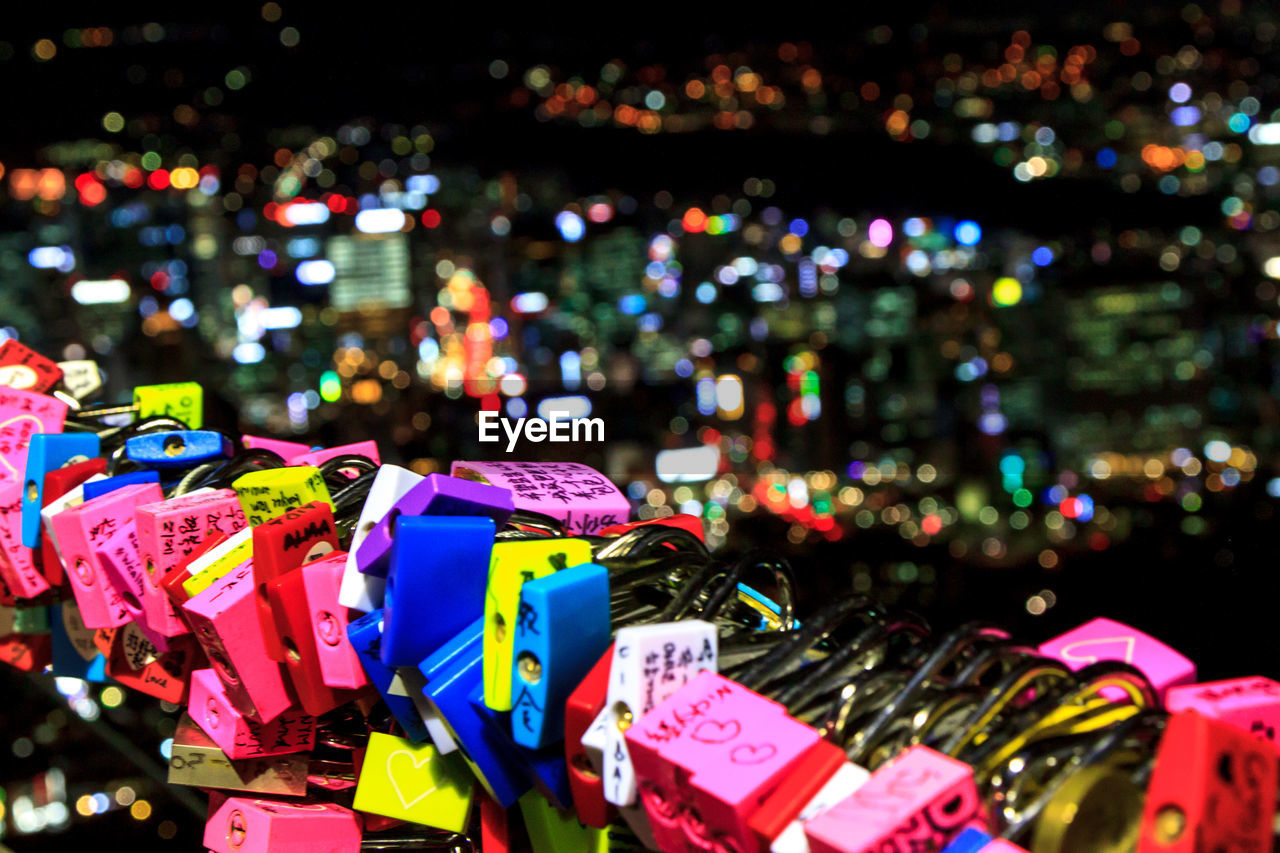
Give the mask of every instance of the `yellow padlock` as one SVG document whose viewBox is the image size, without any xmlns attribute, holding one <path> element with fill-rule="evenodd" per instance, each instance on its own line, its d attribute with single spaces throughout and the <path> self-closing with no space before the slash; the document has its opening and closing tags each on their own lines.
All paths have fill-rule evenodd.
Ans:
<svg viewBox="0 0 1280 853">
<path fill-rule="evenodd" d="M 535 790 L 525 794 L 518 802 L 527 830 L 533 853 L 609 853 L 608 835 L 606 831 L 585 826 L 578 821 L 575 811 L 557 809 L 542 795 Z"/>
<path fill-rule="evenodd" d="M 219 580 L 235 568 L 251 558 L 253 553 L 253 540 L 247 529 L 240 532 L 191 561 L 188 567 L 189 577 L 181 583 L 188 597 L 193 597 Z"/>
<path fill-rule="evenodd" d="M 250 526 L 255 527 L 282 515 L 288 511 L 314 501 L 328 503 L 332 509 L 333 503 L 323 478 L 318 469 L 314 467 L 298 466 L 254 471 L 237 478 L 232 484 Z"/>
<path fill-rule="evenodd" d="M 415 744 L 402 738 L 375 732 L 370 734 L 354 797 L 353 808 L 359 811 L 386 816 L 455 832 L 464 832 L 469 823 L 474 790 L 472 774 L 458 756 L 442 754 L 431 743 Z"/>
<path fill-rule="evenodd" d="M 138 408 L 138 417 L 142 418 L 156 415 L 169 416 L 181 420 L 191 429 L 201 429 L 203 422 L 203 388 L 196 382 L 182 382 L 135 387 L 133 394 L 133 402 Z"/>
</svg>

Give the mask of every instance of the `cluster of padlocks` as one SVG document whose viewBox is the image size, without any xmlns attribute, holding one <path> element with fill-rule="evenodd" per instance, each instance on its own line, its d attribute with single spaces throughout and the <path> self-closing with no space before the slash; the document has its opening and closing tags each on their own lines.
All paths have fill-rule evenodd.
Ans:
<svg viewBox="0 0 1280 853">
<path fill-rule="evenodd" d="M 168 781 L 207 790 L 210 800 L 204 845 L 217 853 L 307 853 L 394 847 L 484 849 L 865 853 L 892 851 L 1258 851 L 1271 849 L 1277 790 L 1276 729 L 1280 684 L 1259 676 L 1198 685 L 1192 661 L 1132 627 L 1101 618 L 1035 647 L 988 623 L 937 634 L 918 616 L 851 595 L 796 618 L 794 578 L 784 558 L 757 551 L 726 562 L 707 552 L 699 519 L 681 515 L 631 522 L 629 502 L 603 475 L 581 463 L 455 461 L 449 476 L 382 464 L 373 442 L 325 448 L 201 429 L 201 388 L 191 383 L 136 388 L 131 406 L 89 408 L 84 402 L 99 386 L 92 364 L 57 364 L 10 340 L 0 353 L 0 575 L 3 597 L 0 655 L 18 669 L 120 684 L 186 709 L 173 740 Z"/>
</svg>

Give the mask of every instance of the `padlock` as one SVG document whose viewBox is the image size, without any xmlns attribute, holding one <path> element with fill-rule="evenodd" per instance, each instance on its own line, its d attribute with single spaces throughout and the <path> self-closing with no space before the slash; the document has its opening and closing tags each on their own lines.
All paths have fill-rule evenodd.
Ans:
<svg viewBox="0 0 1280 853">
<path fill-rule="evenodd" d="M 304 710 L 318 717 L 356 698 L 353 691 L 366 688 L 368 681 L 346 634 L 347 611 L 337 603 L 337 593 L 346 553 L 334 552 L 329 555 L 268 582 L 268 598 L 274 631 L 286 652 L 284 663 L 296 697 Z M 349 686 L 336 689 L 326 678 L 326 670 Z"/>
<path fill-rule="evenodd" d="M 307 753 L 294 753 L 236 760 L 230 759 L 187 713 L 178 722 L 172 741 L 167 780 L 169 784 L 245 792 L 268 796 L 304 797 L 307 793 L 308 759 Z M 199 710 L 194 698 L 198 682 L 198 672 L 193 674 L 192 705 Z M 213 683 L 217 682 L 216 676 L 211 676 Z"/>
<path fill-rule="evenodd" d="M 188 600 L 224 577 L 229 572 L 252 558 L 253 554 L 253 529 L 245 527 L 228 537 L 220 532 L 210 535 L 193 550 L 191 554 L 166 574 L 160 583 L 176 606 Z M 181 595 L 175 590 L 175 584 L 181 588 Z"/>
<path fill-rule="evenodd" d="M 1276 736 L 1280 723 L 1280 683 L 1260 675 L 1213 682 L 1188 685 L 1171 688 L 1165 695 L 1165 708 L 1171 712 L 1192 710 L 1235 726 L 1278 748 Z"/>
<path fill-rule="evenodd" d="M 230 439 L 217 431 L 190 429 L 146 433 L 128 438 L 125 442 L 125 454 L 127 458 L 140 465 L 155 469 L 165 470 L 189 468 L 199 465 L 229 459 L 234 453 Z"/>
<path fill-rule="evenodd" d="M 398 521 L 384 596 L 382 637 L 380 651 L 383 663 L 389 666 L 415 666 L 484 613 L 486 585 L 496 529 L 493 520 L 486 516 L 405 516 Z M 422 613 L 432 612 L 432 619 L 423 620 Z"/>
<path fill-rule="evenodd" d="M 362 834 L 358 816 L 351 810 L 335 804 L 315 801 L 282 801 L 259 798 L 229 797 L 224 800 L 212 799 L 202 844 L 214 853 L 359 853 Z"/>
<path fill-rule="evenodd" d="M 84 625 L 74 601 L 69 600 L 49 607 L 49 621 L 51 626 L 53 674 L 58 677 L 73 677 L 95 682 L 102 682 L 106 680 L 105 668 L 106 660 L 93 642 L 93 630 Z"/>
<path fill-rule="evenodd" d="M 400 517 L 426 515 L 449 516 L 487 516 L 493 519 L 496 528 L 500 530 L 513 510 L 511 496 L 506 490 L 438 474 L 430 474 L 411 487 L 368 532 L 357 553 L 357 566 L 361 572 L 385 578 L 388 569 L 396 522 Z"/>
<path fill-rule="evenodd" d="M 421 695 L 422 676 L 414 668 L 418 689 L 411 688 L 397 670 L 382 663 L 380 654 L 381 632 L 383 614 L 381 609 L 376 609 L 347 624 L 347 637 L 369 681 L 382 697 L 388 708 L 411 742 L 420 743 L 428 739 L 428 729 L 417 703 L 427 706 L 425 697 Z"/>
<path fill-rule="evenodd" d="M 42 571 L 51 586 L 60 587 L 64 581 L 62 561 L 52 540 L 48 534 L 49 526 L 45 516 L 44 509 L 74 490 L 78 490 L 78 496 L 62 503 L 62 507 L 83 502 L 83 489 L 77 489 L 89 480 L 99 477 L 105 478 L 106 458 L 97 457 L 68 465 L 49 472 L 45 475 L 42 491 L 42 506 L 39 514 L 42 532 L 41 541 L 41 557 Z"/>
<path fill-rule="evenodd" d="M 192 670 L 207 665 L 198 646 L 190 636 L 175 637 L 170 641 L 168 651 L 161 653 L 146 637 L 136 623 L 129 622 L 115 629 L 110 629 L 110 641 L 106 653 L 106 674 L 124 686 L 173 704 L 185 704 Z"/>
<path fill-rule="evenodd" d="M 435 651 L 419 668 L 426 682 L 423 692 L 447 727 L 462 756 L 486 790 L 507 809 L 533 786 L 523 767 L 492 727 L 477 715 L 471 704 L 471 697 L 482 688 L 483 648 L 483 619 L 477 621 Z"/>
<path fill-rule="evenodd" d="M 162 635 L 148 630 L 142 600 L 145 588 L 144 571 L 138 549 L 136 522 L 133 518 L 127 518 L 114 530 L 95 546 L 93 556 L 105 579 L 116 591 L 131 618 L 153 644 L 161 651 L 167 651 L 167 645 Z"/>
<path fill-rule="evenodd" d="M 77 400 L 82 401 L 96 394 L 101 388 L 103 383 L 101 370 L 95 361 L 83 359 L 58 362 L 57 366 L 62 372 L 62 383 L 67 392 Z"/>
<path fill-rule="evenodd" d="M 536 750 L 519 746 L 512 738 L 511 713 L 494 711 L 484 704 L 482 688 L 478 688 L 470 695 L 469 702 L 473 711 L 495 736 L 495 742 L 517 762 L 525 778 L 532 783 L 537 793 L 547 799 L 555 809 L 568 809 L 573 807 L 572 793 L 566 765 L 561 751 L 554 746 Z"/>
<path fill-rule="evenodd" d="M 563 851 L 581 851 L 585 853 L 596 853 L 603 845 L 603 831 L 582 825 L 577 819 L 572 809 L 557 808 L 538 792 L 531 791 L 520 798 L 518 802 L 528 835 L 533 853 L 559 853 Z"/>
<path fill-rule="evenodd" d="M 129 620 L 129 612 L 111 585 L 107 581 L 96 562 L 95 551 L 113 532 L 132 520 L 137 506 L 161 500 L 163 496 L 158 484 L 148 483 L 128 486 L 68 508 L 50 518 L 56 544 L 67 570 L 67 576 L 86 626 L 94 628 L 116 627 Z"/>
<path fill-rule="evenodd" d="M 590 544 L 584 539 L 549 538 L 545 539 L 495 543 L 493 547 L 484 606 L 484 692 L 486 705 L 493 710 L 506 711 L 512 708 L 511 678 L 514 645 L 520 617 L 520 591 L 523 583 L 570 567 L 589 563 L 592 558 Z"/>
<path fill-rule="evenodd" d="M 286 461 L 302 454 L 310 452 L 312 448 L 306 444 L 275 439 L 246 435 L 241 435 L 241 445 L 246 449 L 261 449 L 273 452 Z"/>
<path fill-rule="evenodd" d="M 316 719 L 303 710 L 291 707 L 267 723 L 260 723 L 246 717 L 238 711 L 228 695 L 221 680 L 212 669 L 197 669 L 191 675 L 189 712 L 196 723 L 230 759 L 237 760 L 310 751 L 315 745 Z"/>
<path fill-rule="evenodd" d="M 607 537 L 618 536 L 637 528 L 656 526 L 672 527 L 684 530 L 694 535 L 701 541 L 705 541 L 705 533 L 702 520 L 698 516 L 682 513 L 677 513 L 668 516 L 614 525 L 601 529 L 596 535 Z"/>
<path fill-rule="evenodd" d="M 150 483 L 159 485 L 160 481 L 159 471 L 133 471 L 127 473 L 96 479 L 92 483 L 85 485 L 84 500 L 92 500 L 103 495 L 130 485 L 138 485 Z"/>
<path fill-rule="evenodd" d="M 576 812 L 585 825 L 602 829 L 610 824 L 614 816 L 612 805 L 605 801 L 599 767 L 593 767 L 587 755 L 581 739 L 604 709 L 613 654 L 611 645 L 594 664 L 578 685 L 572 691 L 565 704 L 564 749 L 567 770 Z"/>
<path fill-rule="evenodd" d="M 232 485 L 239 498 L 248 523 L 256 527 L 289 511 L 317 501 L 333 506 L 329 491 L 319 470 L 313 467 L 286 467 L 253 471 L 245 474 L 235 480 Z"/>
<path fill-rule="evenodd" d="M 292 509 L 252 528 L 255 590 L 259 621 L 267 654 L 273 660 L 283 663 L 286 659 L 286 649 L 277 631 L 267 591 L 271 582 L 336 550 L 339 543 L 331 505 L 318 500 Z"/>
<path fill-rule="evenodd" d="M 587 563 L 523 583 L 515 631 L 511 727 L 516 744 L 536 750 L 558 742 L 564 735 L 565 701 L 611 643 L 610 608 L 608 570 L 596 564 Z"/>
<path fill-rule="evenodd" d="M 570 534 L 593 535 L 606 528 L 627 522 L 630 514 L 630 503 L 611 481 L 588 465 L 572 462 L 501 462 L 455 461 L 451 468 L 451 475 L 491 484 L 511 491 L 516 508 L 545 514 L 561 522 Z"/>
<path fill-rule="evenodd" d="M 68 406 L 65 402 L 43 394 L 9 387 L 0 387 L 0 484 L 11 482 L 24 483 L 30 438 L 37 433 L 62 433 Z"/>
<path fill-rule="evenodd" d="M 508 811 L 482 789 L 475 794 L 479 806 L 481 842 L 480 849 L 486 853 L 510 853 L 511 847 L 511 830 L 508 819 Z"/>
<path fill-rule="evenodd" d="M 377 524 L 413 486 L 422 481 L 424 477 L 401 467 L 389 464 L 380 466 L 371 485 L 350 540 L 348 558 L 338 601 L 346 606 L 366 613 L 383 606 L 385 578 L 361 572 L 358 565 L 357 554 L 368 534 Z"/>
<path fill-rule="evenodd" d="M 984 807 L 975 786 L 972 767 L 921 745 L 915 745 L 877 769 L 861 787 L 808 822 L 804 827 L 810 849 L 815 853 L 871 853 L 886 849 L 942 849 L 970 826 L 985 828 Z"/>
<path fill-rule="evenodd" d="M 135 387 L 133 391 L 133 404 L 137 409 L 138 418 L 143 419 L 153 416 L 167 416 L 181 421 L 188 429 L 199 430 L 203 424 L 203 388 L 196 382 L 181 382 Z"/>
<path fill-rule="evenodd" d="M 166 636 L 174 636 L 188 629 L 174 609 L 172 602 L 160 584 L 167 572 L 192 553 L 214 531 L 229 536 L 247 527 L 247 523 L 235 493 L 227 488 L 178 497 L 152 504 L 141 505 L 135 511 L 140 552 L 146 576 L 143 602 L 148 624 L 155 630 Z"/>
<path fill-rule="evenodd" d="M 401 819 L 454 832 L 464 832 L 470 822 L 474 788 L 470 772 L 459 756 L 441 754 L 432 744 L 415 744 L 395 736 L 374 732 L 370 736 L 358 779 L 353 806 L 358 811 Z"/>
<path fill-rule="evenodd" d="M 291 466 L 311 466 L 318 467 L 325 462 L 338 456 L 349 455 L 363 456 L 369 459 L 376 465 L 380 464 L 381 459 L 376 442 L 369 440 L 317 450 L 308 449 L 287 459 L 287 464 Z"/>
<path fill-rule="evenodd" d="M 98 436 L 92 433 L 67 433 L 63 434 L 38 434 L 31 437 L 25 472 L 24 487 L 22 491 L 21 528 L 21 543 L 30 549 L 38 548 L 40 543 L 40 511 L 46 502 L 43 497 L 45 478 L 50 472 L 68 465 L 84 462 L 99 456 L 100 444 Z"/>
<path fill-rule="evenodd" d="M 979 853 L 989 847 L 993 840 L 990 834 L 978 828 L 969 828 L 961 833 L 945 847 L 942 853 Z"/>
<path fill-rule="evenodd" d="M 759 845 L 748 823 L 758 804 L 770 796 L 820 740 L 817 731 L 790 717 L 783 706 L 715 673 L 703 671 L 628 728 L 625 735 L 639 790 L 657 843 L 663 850 L 678 850 L 688 846 L 751 850 Z"/>
<path fill-rule="evenodd" d="M 55 387 L 63 379 L 63 371 L 56 363 L 14 339 L 6 339 L 0 346 L 0 385 L 45 394 Z"/>
<path fill-rule="evenodd" d="M 869 778 L 870 774 L 865 768 L 848 761 L 842 748 L 821 739 L 801 759 L 749 819 L 749 824 L 763 848 L 767 848 L 773 853 L 808 853 L 808 845 L 803 826 L 823 811 L 851 794 Z"/>
<path fill-rule="evenodd" d="M 1194 682 L 1196 670 L 1194 663 L 1173 649 L 1154 638 L 1125 624 L 1104 618 L 1096 618 L 1041 645 L 1038 651 L 1043 655 L 1060 660 L 1074 671 L 1101 660 L 1118 660 L 1135 666 L 1145 674 L 1161 697 L 1171 687 Z"/>
<path fill-rule="evenodd" d="M 50 634 L 37 634 L 33 635 L 13 633 L 5 636 L 0 636 L 0 661 L 20 671 L 37 673 L 42 671 L 51 663 L 52 651 L 52 643 Z"/>
<path fill-rule="evenodd" d="M 260 723 L 270 722 L 293 705 L 280 664 L 267 656 L 258 621 L 251 560 L 231 572 L 183 604 L 183 612 L 226 690 L 229 700 L 240 713 Z"/>
<path fill-rule="evenodd" d="M 1138 853 L 1191 853 L 1201 851 L 1270 851 L 1277 790 L 1277 757 L 1274 747 L 1227 723 L 1189 710 L 1171 714 L 1159 746 L 1145 801 Z"/>
<path fill-rule="evenodd" d="M 50 589 L 50 584 L 38 566 L 39 554 L 22 542 L 23 502 L 23 487 L 21 483 L 10 482 L 0 485 L 0 575 L 9 589 L 19 598 L 35 598 Z"/>
</svg>

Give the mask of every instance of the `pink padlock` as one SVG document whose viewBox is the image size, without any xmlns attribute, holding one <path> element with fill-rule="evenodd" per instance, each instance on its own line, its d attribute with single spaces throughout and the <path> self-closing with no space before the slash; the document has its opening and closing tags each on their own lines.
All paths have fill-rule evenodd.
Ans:
<svg viewBox="0 0 1280 853">
<path fill-rule="evenodd" d="M 715 673 L 705 670 L 629 728 L 626 736 L 641 795 L 657 843 L 663 850 L 712 849 L 717 844 L 727 849 L 754 850 L 759 843 L 748 824 L 752 812 L 786 779 L 788 772 L 819 742 L 817 731 L 790 717 L 783 706 Z"/>
<path fill-rule="evenodd" d="M 629 521 L 630 503 L 612 482 L 590 466 L 574 462 L 501 462 L 457 461 L 452 464 L 451 472 L 453 476 L 485 482 L 511 491 L 516 508 L 546 514 L 560 521 L 570 534 L 593 534 L 604 528 Z"/>
<path fill-rule="evenodd" d="M 132 620 L 141 624 L 146 622 L 141 599 L 146 582 L 143 578 L 144 571 L 139 554 L 135 520 L 129 517 L 94 549 L 94 558 L 104 577 L 116 590 L 130 614 Z"/>
<path fill-rule="evenodd" d="M 273 720 L 293 704 L 280 665 L 267 656 L 257 615 L 257 605 L 254 595 L 251 559 L 239 566 L 182 605 L 193 632 L 208 656 L 233 706 L 244 715 L 262 724 Z"/>
<path fill-rule="evenodd" d="M 866 782 L 849 796 L 811 820 L 804 827 L 812 853 L 876 853 L 883 850 L 942 850 L 959 834 L 971 826 L 986 830 L 984 809 L 974 782 L 972 767 L 924 746 L 916 745 L 876 770 Z"/>
<path fill-rule="evenodd" d="M 376 442 L 369 440 L 360 442 L 312 451 L 303 452 L 288 459 L 288 466 L 304 466 L 318 467 L 326 461 L 338 456 L 350 454 L 367 457 L 376 464 L 380 464 L 380 457 Z"/>
<path fill-rule="evenodd" d="M 311 447 L 306 444 L 275 439 L 246 435 L 241 438 L 242 446 L 247 449 L 264 449 L 278 454 L 282 460 L 286 461 L 297 456 L 311 451 Z"/>
<path fill-rule="evenodd" d="M 1109 660 L 1129 663 L 1143 672 L 1162 698 L 1170 687 L 1190 683 L 1195 680 L 1196 671 L 1194 663 L 1173 649 L 1156 639 L 1123 623 L 1100 617 L 1092 620 L 1039 646 L 1040 654 L 1058 659 L 1074 671 L 1099 661 Z"/>
<path fill-rule="evenodd" d="M 66 574 L 86 626 L 94 628 L 118 627 L 133 618 L 119 594 L 103 574 L 96 557 L 96 550 L 117 531 L 133 520 L 136 506 L 162 499 L 160 487 L 155 483 L 142 483 L 123 487 L 62 511 L 50 518 L 66 569 Z"/>
<path fill-rule="evenodd" d="M 204 845 L 213 853 L 359 853 L 362 834 L 359 819 L 354 811 L 335 804 L 310 801 L 284 801 L 242 797 L 213 797 L 210 802 L 210 811 L 203 839 Z"/>
<path fill-rule="evenodd" d="M 1003 839 L 994 839 L 980 849 L 979 853 L 1027 853 L 1027 851 L 1023 848 Z"/>
<path fill-rule="evenodd" d="M 55 397 L 0 385 L 0 483 L 19 482 L 24 481 L 31 436 L 37 433 L 62 433 L 68 405 Z"/>
<path fill-rule="evenodd" d="M 1222 720 L 1280 748 L 1277 739 L 1277 731 L 1280 727 L 1280 683 L 1260 675 L 1212 682 L 1173 687 L 1165 694 L 1165 706 L 1168 711 L 1194 710 L 1205 716 Z"/>
<path fill-rule="evenodd" d="M 174 636 L 188 632 L 187 626 L 175 611 L 171 599 L 159 585 L 159 579 L 191 553 L 208 536 L 215 531 L 230 536 L 248 525 L 235 492 L 229 489 L 218 489 L 139 506 L 135 512 L 141 556 L 145 568 L 146 580 L 143 603 L 148 622 L 152 629 L 166 636 Z"/>
<path fill-rule="evenodd" d="M 22 500 L 23 486 L 20 482 L 0 484 L 0 575 L 14 594 L 21 598 L 30 598 L 40 595 L 50 588 L 48 580 L 36 567 L 33 549 L 22 544 L 21 536 Z"/>
<path fill-rule="evenodd" d="M 326 686 L 338 689 L 361 689 L 369 683 L 366 673 L 348 638 L 346 628 L 350 611 L 338 602 L 338 597 L 347 556 L 346 552 L 335 552 L 301 568 L 309 619 L 313 629 L 314 642 L 321 680 Z"/>
<path fill-rule="evenodd" d="M 268 723 L 261 724 L 245 717 L 232 705 L 220 680 L 211 668 L 193 671 L 189 699 L 189 713 L 202 730 L 233 760 L 269 756 L 306 751 L 314 748 L 317 720 L 299 709 L 289 709 Z"/>
</svg>

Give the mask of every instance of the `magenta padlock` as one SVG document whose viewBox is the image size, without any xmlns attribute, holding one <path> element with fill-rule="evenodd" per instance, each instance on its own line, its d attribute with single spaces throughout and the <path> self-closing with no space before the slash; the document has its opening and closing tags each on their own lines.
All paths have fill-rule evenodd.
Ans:
<svg viewBox="0 0 1280 853">
<path fill-rule="evenodd" d="M 1205 716 L 1214 718 L 1233 725 L 1278 748 L 1277 731 L 1280 727 L 1280 683 L 1260 675 L 1205 683 L 1186 685 L 1170 688 L 1165 695 L 1165 707 L 1170 712 L 1193 710 Z"/>
<path fill-rule="evenodd" d="M 500 487 L 512 491 L 515 508 L 544 514 L 559 520 L 570 534 L 594 534 L 607 527 L 627 522 L 630 516 L 630 502 L 610 480 L 589 466 L 574 462 L 500 462 L 456 461 L 451 466 L 451 475 Z"/>
<path fill-rule="evenodd" d="M 13 593 L 20 598 L 33 598 L 47 591 L 50 587 L 47 579 L 36 567 L 33 549 L 23 545 L 21 537 L 23 484 L 15 482 L 0 486 L 0 575 Z"/>
<path fill-rule="evenodd" d="M 291 466 L 304 466 L 318 467 L 329 459 L 348 454 L 366 457 L 376 464 L 381 462 L 376 442 L 369 440 L 355 443 L 301 453 L 289 458 L 287 464 Z"/>
<path fill-rule="evenodd" d="M 337 689 L 359 689 L 369 685 L 367 675 L 347 636 L 348 610 L 338 600 L 347 553 L 335 552 L 300 568 L 308 613 L 313 630 L 314 642 L 321 680 L 326 686 Z"/>
<path fill-rule="evenodd" d="M 263 449 L 276 453 L 287 464 L 290 459 L 311 451 L 311 447 L 306 444 L 275 439 L 247 435 L 243 435 L 241 439 L 242 446 L 247 449 Z"/>
<path fill-rule="evenodd" d="M 192 673 L 188 710 L 191 717 L 228 757 L 235 760 L 308 751 L 314 747 L 317 720 L 299 709 L 291 708 L 268 723 L 259 723 L 243 716 L 230 701 L 221 681 L 212 669 L 200 669 Z"/>
<path fill-rule="evenodd" d="M 1116 660 L 1133 665 L 1145 674 L 1162 699 L 1169 688 L 1193 682 L 1197 672 L 1194 663 L 1164 643 L 1132 627 L 1100 616 L 1039 646 L 1040 654 L 1063 661 L 1073 672 L 1098 661 Z M 1120 688 L 1106 688 L 1115 691 L 1116 699 L 1124 695 Z M 1111 699 L 1111 694 L 1104 691 L 1104 695 Z"/>
<path fill-rule="evenodd" d="M 356 853 L 360 850 L 362 834 L 359 818 L 352 810 L 330 803 L 306 801 L 284 801 L 242 797 L 214 798 L 210 802 L 210 812 L 203 839 L 204 845 L 213 853 Z"/>
<path fill-rule="evenodd" d="M 0 483 L 16 482 L 21 484 L 24 480 L 31 436 L 37 433 L 62 433 L 68 405 L 55 397 L 0 385 Z"/>
<path fill-rule="evenodd" d="M 270 722 L 293 705 L 280 664 L 268 658 L 258 619 L 251 560 L 236 568 L 182 605 L 193 632 L 208 656 L 232 704 L 240 713 L 261 723 Z"/>
<path fill-rule="evenodd" d="M 150 628 L 165 636 L 176 636 L 187 632 L 187 626 L 175 611 L 172 601 L 158 583 L 166 573 L 184 559 L 210 534 L 217 531 L 230 536 L 248 525 L 235 491 L 228 489 L 217 489 L 139 506 L 135 512 L 140 552 L 146 577 L 143 605 Z"/>
<path fill-rule="evenodd" d="M 144 572 L 139 554 L 135 521 L 129 518 L 105 540 L 96 546 L 94 552 L 95 561 L 106 581 L 115 589 L 132 620 L 147 638 L 161 652 L 168 651 L 168 645 L 164 637 L 149 629 L 142 604 L 142 596 L 145 582 L 142 576 Z"/>
<path fill-rule="evenodd" d="M 107 628 L 117 627 L 132 619 L 119 594 L 103 574 L 96 557 L 97 548 L 120 529 L 133 521 L 136 506 L 161 500 L 163 496 L 158 483 L 142 483 L 123 487 L 67 509 L 50 518 L 66 569 L 66 573 L 86 627 Z"/>
</svg>

